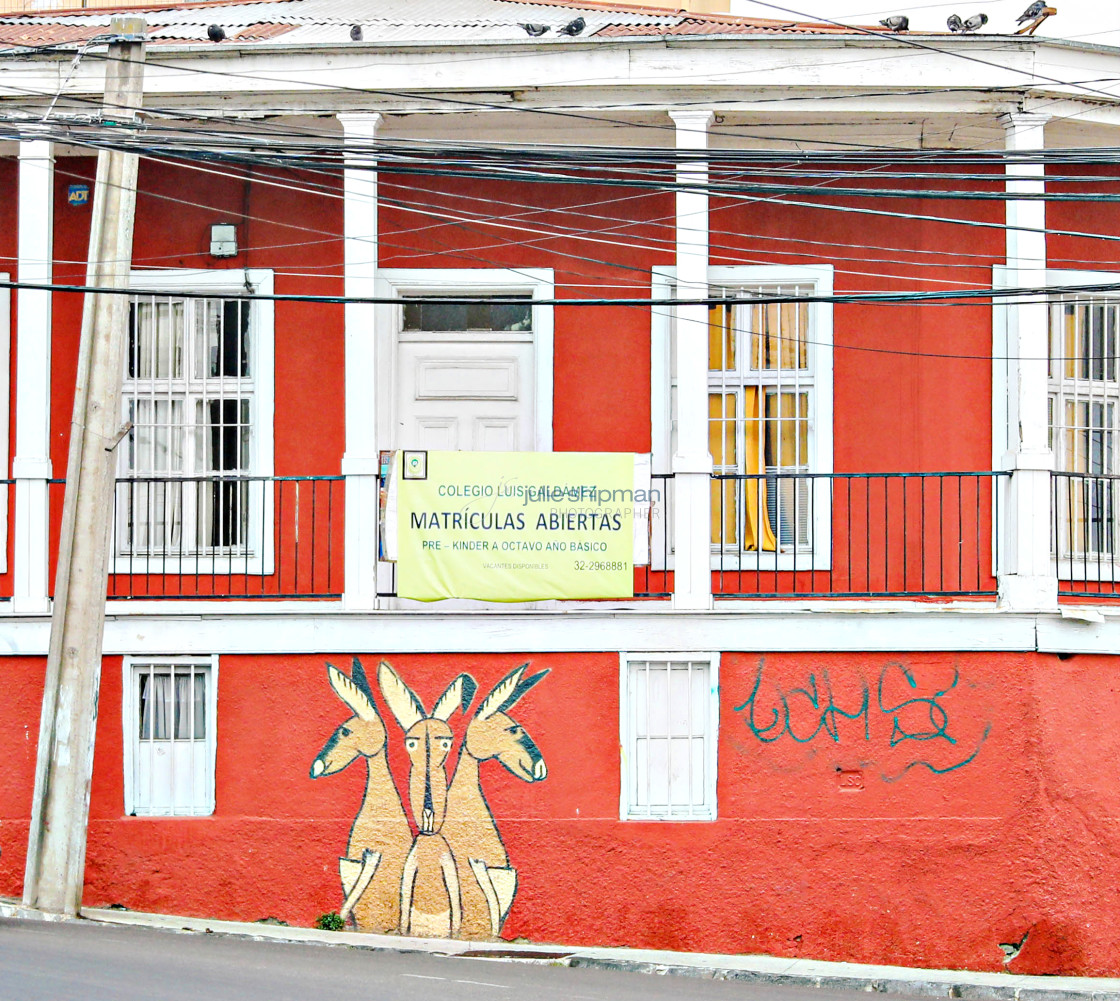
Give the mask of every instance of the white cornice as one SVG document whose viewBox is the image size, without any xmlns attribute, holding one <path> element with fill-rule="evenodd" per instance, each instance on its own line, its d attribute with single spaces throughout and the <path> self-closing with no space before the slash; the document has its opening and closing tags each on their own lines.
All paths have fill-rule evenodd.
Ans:
<svg viewBox="0 0 1120 1001">
<path fill-rule="evenodd" d="M 105 655 L 237 653 L 268 655 L 364 652 L 583 652 L 628 650 L 707 649 L 760 652 L 1031 651 L 1113 654 L 1120 649 L 1120 616 L 1097 607 L 1050 614 L 1011 614 L 987 605 L 934 606 L 908 603 L 867 605 L 864 610 L 778 609 L 763 602 L 698 613 L 583 607 L 561 614 L 545 611 L 442 612 L 426 611 L 347 612 L 339 606 L 314 611 L 225 605 L 161 607 L 109 603 L 104 642 Z M 49 639 L 50 619 L 5 616 L 1 655 L 44 656 Z"/>
</svg>

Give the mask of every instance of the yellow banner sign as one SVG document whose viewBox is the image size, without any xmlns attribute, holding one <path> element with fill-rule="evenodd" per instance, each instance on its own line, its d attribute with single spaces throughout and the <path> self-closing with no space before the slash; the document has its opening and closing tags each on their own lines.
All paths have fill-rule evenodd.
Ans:
<svg viewBox="0 0 1120 1001">
<path fill-rule="evenodd" d="M 648 507 L 648 497 L 635 496 L 635 456 L 631 453 L 586 453 L 402 451 L 394 462 L 397 578 L 397 595 L 427 601 L 456 597 L 508 602 L 563 598 L 620 598 L 633 596 L 634 534 L 635 505 Z"/>
</svg>

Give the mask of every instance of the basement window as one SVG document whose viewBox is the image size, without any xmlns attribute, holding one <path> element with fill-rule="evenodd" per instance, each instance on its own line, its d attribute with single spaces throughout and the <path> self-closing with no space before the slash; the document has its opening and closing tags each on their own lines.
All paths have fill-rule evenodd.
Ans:
<svg viewBox="0 0 1120 1001">
<path fill-rule="evenodd" d="M 216 686 L 216 658 L 192 659 L 126 660 L 124 669 L 125 701 L 123 717 L 125 732 L 125 813 L 138 816 L 196 816 L 213 814 L 215 798 L 214 781 Z"/>
<path fill-rule="evenodd" d="M 716 780 L 718 721 L 718 653 L 621 654 L 621 819 L 712 820 L 716 818 Z"/>
</svg>

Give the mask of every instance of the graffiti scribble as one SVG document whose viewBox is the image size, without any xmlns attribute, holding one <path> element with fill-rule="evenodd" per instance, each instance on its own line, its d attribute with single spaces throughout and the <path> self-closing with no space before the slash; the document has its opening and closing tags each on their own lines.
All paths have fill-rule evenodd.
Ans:
<svg viewBox="0 0 1120 1001">
<path fill-rule="evenodd" d="M 938 763 L 916 756 L 895 773 L 881 772 L 884 781 L 895 781 L 917 766 L 941 775 L 964 767 L 975 759 L 991 731 L 987 723 L 974 747 L 965 756 L 959 756 L 958 738 L 950 732 L 950 712 L 942 700 L 957 688 L 961 676 L 955 665 L 950 681 L 939 686 L 921 682 L 912 669 L 897 661 L 886 664 L 879 673 L 872 700 L 872 685 L 861 677 L 857 696 L 838 701 L 828 669 L 810 671 L 804 685 L 784 690 L 774 678 L 766 678 L 767 685 L 764 691 L 765 658 L 760 658 L 749 696 L 733 710 L 740 713 L 749 731 L 760 742 L 768 745 L 786 737 L 799 744 L 808 744 L 822 736 L 837 744 L 841 743 L 841 720 L 863 724 L 845 729 L 845 733 L 862 733 L 863 742 L 871 743 L 879 721 L 889 724 L 888 747 L 897 748 L 914 742 L 958 748 L 950 763 Z"/>
</svg>

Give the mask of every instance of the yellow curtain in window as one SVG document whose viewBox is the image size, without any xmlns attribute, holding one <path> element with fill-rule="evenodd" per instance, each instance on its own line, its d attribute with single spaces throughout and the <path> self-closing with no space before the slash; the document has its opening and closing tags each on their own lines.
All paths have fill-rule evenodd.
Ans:
<svg viewBox="0 0 1120 1001">
<path fill-rule="evenodd" d="M 761 477 L 744 481 L 744 531 L 743 549 L 750 550 L 776 551 L 776 539 L 770 524 L 767 507 L 767 489 L 765 479 Z M 763 474 L 761 441 L 762 423 L 762 394 L 757 387 L 745 387 L 743 391 L 744 397 L 745 438 L 744 472 L 748 475 Z"/>
<path fill-rule="evenodd" d="M 709 393 L 709 448 L 715 473 L 729 474 L 737 472 L 736 397 L 734 393 Z M 726 546 L 733 547 L 738 545 L 738 518 L 736 502 L 737 479 L 712 479 L 710 484 L 711 498 L 711 542 L 713 546 Z"/>
</svg>

